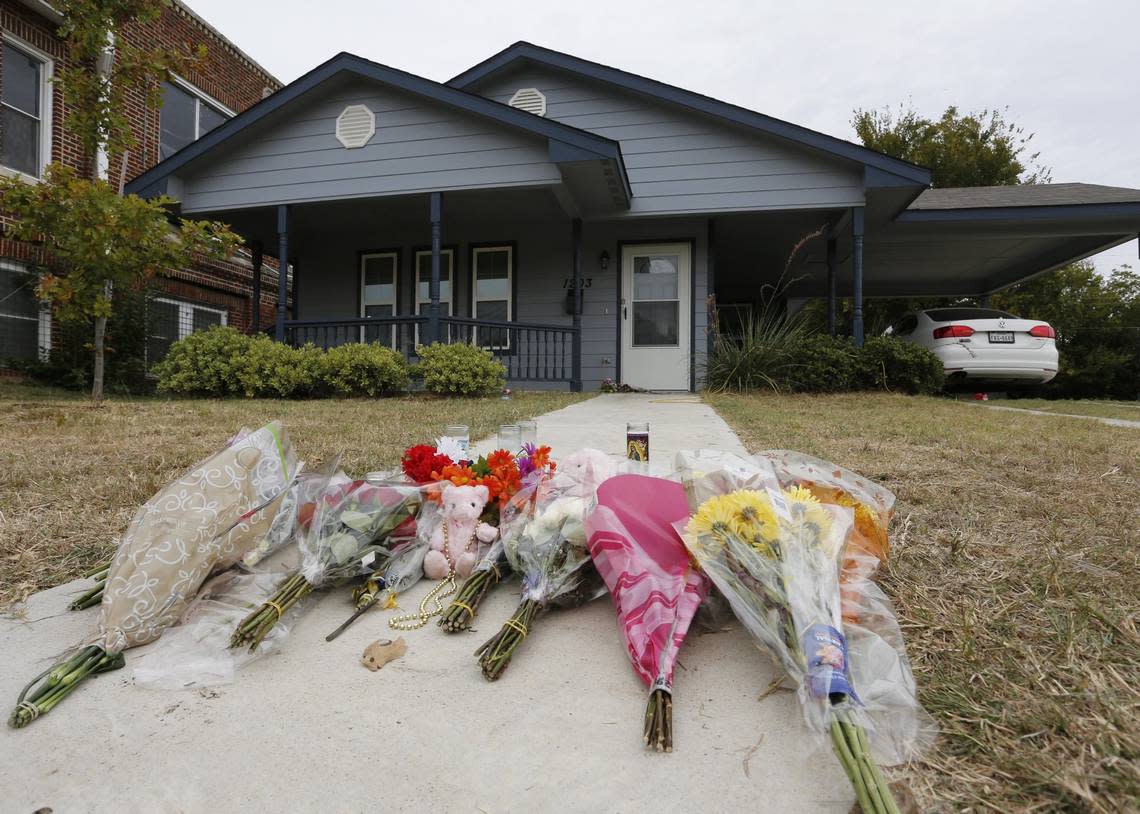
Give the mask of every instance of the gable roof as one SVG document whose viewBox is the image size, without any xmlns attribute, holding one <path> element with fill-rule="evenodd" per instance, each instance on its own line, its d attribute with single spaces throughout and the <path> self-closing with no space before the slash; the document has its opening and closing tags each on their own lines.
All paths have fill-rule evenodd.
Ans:
<svg viewBox="0 0 1140 814">
<path fill-rule="evenodd" d="M 859 145 L 701 94 L 628 72 L 523 41 L 519 41 L 449 80 L 448 86 L 464 89 L 519 62 L 529 62 L 564 70 L 618 86 L 633 92 L 658 99 L 845 159 L 859 163 L 878 172 L 868 174 L 869 185 L 898 185 L 898 179 L 920 186 L 928 186 L 932 177 L 929 169 L 889 156 Z M 882 178 L 882 172 L 894 177 L 894 183 Z M 881 184 L 871 179 L 887 182 Z"/>
<path fill-rule="evenodd" d="M 346 52 L 342 52 L 218 127 L 126 184 L 126 192 L 146 196 L 160 193 L 165 190 L 167 180 L 179 170 L 321 85 L 341 75 L 357 75 L 499 123 L 547 139 L 551 162 L 555 163 L 590 160 L 608 160 L 614 163 L 623 185 L 627 201 L 633 196 L 617 141 L 553 120 L 548 119 L 403 71 L 380 64 Z"/>
</svg>

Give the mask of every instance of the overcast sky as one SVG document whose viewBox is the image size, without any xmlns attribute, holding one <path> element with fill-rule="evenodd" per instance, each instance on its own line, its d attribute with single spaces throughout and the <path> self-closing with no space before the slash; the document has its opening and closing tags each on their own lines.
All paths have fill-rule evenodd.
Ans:
<svg viewBox="0 0 1140 814">
<path fill-rule="evenodd" d="M 193 9 L 285 83 L 343 50 L 442 82 L 515 41 L 526 40 L 690 89 L 853 141 L 851 110 L 911 103 L 920 113 L 935 116 L 951 103 L 968 110 L 1008 107 L 1008 117 L 1035 135 L 1031 144 L 1052 171 L 1054 182 L 1083 182 L 1140 188 L 1140 4 L 1129 0 L 944 0 L 938 3 L 891 0 L 858 3 L 819 0 L 809 3 L 766 0 L 574 0 L 570 2 L 487 0 L 463 3 L 367 0 L 187 0 Z M 1135 240 L 1095 258 L 1104 272 L 1126 262 L 1140 269 Z"/>
</svg>

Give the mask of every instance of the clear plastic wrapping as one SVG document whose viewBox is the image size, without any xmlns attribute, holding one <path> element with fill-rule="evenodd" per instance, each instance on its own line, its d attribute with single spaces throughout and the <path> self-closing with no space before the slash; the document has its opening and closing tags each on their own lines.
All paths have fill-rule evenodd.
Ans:
<svg viewBox="0 0 1140 814">
<path fill-rule="evenodd" d="M 894 500 L 888 491 L 864 478 L 818 459 L 783 451 L 747 459 L 725 453 L 703 451 L 679 454 L 678 465 L 695 518 L 678 529 L 693 554 L 750 633 L 766 646 L 796 683 L 807 723 L 814 732 L 826 735 L 838 709 L 845 720 L 867 729 L 872 754 L 885 763 L 898 763 L 917 756 L 932 742 L 934 724 L 920 706 L 900 631 L 889 600 L 870 578 L 880 561 L 869 551 L 881 522 L 883 538 Z M 862 504 L 867 525 L 858 530 L 857 511 Z M 886 555 L 885 542 L 874 550 Z"/>
<path fill-rule="evenodd" d="M 256 651 L 229 648 L 230 637 L 237 623 L 273 593 L 280 576 L 269 572 L 252 573 L 232 570 L 220 574 L 208 582 L 184 614 L 179 624 L 171 629 L 142 656 L 133 668 L 133 679 L 136 686 L 152 689 L 198 689 L 231 683 L 239 669 L 262 655 L 277 651 L 291 631 L 293 617 L 289 615 L 276 625 Z"/>
</svg>

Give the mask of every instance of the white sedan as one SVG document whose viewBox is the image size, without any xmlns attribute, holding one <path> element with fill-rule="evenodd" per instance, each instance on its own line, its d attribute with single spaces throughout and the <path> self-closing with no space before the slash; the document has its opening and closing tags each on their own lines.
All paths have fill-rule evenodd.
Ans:
<svg viewBox="0 0 1140 814">
<path fill-rule="evenodd" d="M 1046 322 L 1023 319 L 998 310 L 972 307 L 945 307 L 905 313 L 887 329 L 886 334 L 927 347 L 943 361 L 948 383 L 964 380 L 1016 384 L 1034 384 L 1047 382 L 1056 376 L 1058 369 L 1058 355 L 1054 329 Z"/>
</svg>

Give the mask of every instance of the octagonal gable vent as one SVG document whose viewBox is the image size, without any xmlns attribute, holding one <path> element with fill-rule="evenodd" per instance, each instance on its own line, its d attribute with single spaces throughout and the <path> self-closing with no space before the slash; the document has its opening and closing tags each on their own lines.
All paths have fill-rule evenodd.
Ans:
<svg viewBox="0 0 1140 814">
<path fill-rule="evenodd" d="M 357 104 L 346 107 L 338 117 L 336 121 L 336 137 L 345 148 L 359 148 L 365 146 L 375 133 L 375 117 L 373 113 L 367 106 Z"/>
<path fill-rule="evenodd" d="M 536 88 L 521 88 L 514 93 L 508 104 L 513 107 L 540 116 L 545 116 L 547 104 L 545 95 Z"/>
</svg>

